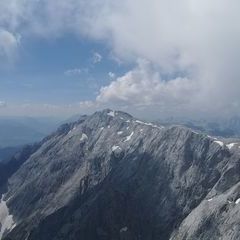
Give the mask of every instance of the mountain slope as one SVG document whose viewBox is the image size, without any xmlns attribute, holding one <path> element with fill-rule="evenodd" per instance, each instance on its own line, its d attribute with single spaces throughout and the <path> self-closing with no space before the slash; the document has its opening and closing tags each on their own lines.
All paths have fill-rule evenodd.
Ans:
<svg viewBox="0 0 240 240">
<path fill-rule="evenodd" d="M 178 126 L 164 127 L 142 122 L 125 113 L 108 110 L 96 113 L 91 116 L 83 116 L 77 122 L 64 125 L 46 139 L 8 180 L 8 188 L 3 197 L 0 208 L 6 203 L 9 213 L 13 220 L 6 230 L 3 239 L 22 240 L 69 240 L 82 239 L 86 240 L 105 239 L 133 240 L 138 239 L 193 239 L 218 239 L 225 234 L 225 226 L 229 227 L 236 236 L 239 232 L 238 195 L 238 184 L 240 180 L 239 167 L 239 143 L 233 144 L 225 143 L 202 134 L 198 134 L 187 128 Z M 214 224 L 208 225 L 210 217 L 214 222 L 221 214 L 221 221 L 217 222 L 222 231 L 216 229 Z M 2 226 L 7 218 L 2 217 L 1 222 Z M 208 211 L 208 206 L 214 206 Z M 232 218 L 232 214 L 237 217 Z"/>
</svg>

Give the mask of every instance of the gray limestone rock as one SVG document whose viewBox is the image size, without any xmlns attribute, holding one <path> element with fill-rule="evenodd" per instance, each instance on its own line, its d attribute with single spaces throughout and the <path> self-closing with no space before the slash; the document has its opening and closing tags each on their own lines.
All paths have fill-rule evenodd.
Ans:
<svg viewBox="0 0 240 240">
<path fill-rule="evenodd" d="M 107 109 L 89 116 L 83 116 L 76 122 L 64 125 L 46 139 L 8 180 L 7 190 L 4 197 L 15 224 L 12 228 L 5 233 L 3 239 L 22 240 L 114 240 L 152 240 L 215 239 L 239 239 L 240 207 L 240 143 L 232 144 L 203 134 L 197 133 L 186 127 L 176 126 L 165 127 L 140 121 L 125 113 Z"/>
</svg>

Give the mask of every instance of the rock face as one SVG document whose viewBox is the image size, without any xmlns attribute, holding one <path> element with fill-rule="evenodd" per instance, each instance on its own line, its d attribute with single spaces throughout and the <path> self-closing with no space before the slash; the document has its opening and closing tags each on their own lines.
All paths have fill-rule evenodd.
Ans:
<svg viewBox="0 0 240 240">
<path fill-rule="evenodd" d="M 0 195 L 4 192 L 6 191 L 7 186 L 7 182 L 8 180 L 21 166 L 31 155 L 32 154 L 40 147 L 42 143 L 41 142 L 30 146 L 31 145 L 27 145 L 24 147 L 19 151 L 12 157 L 7 161 L 5 162 L 0 162 Z"/>
<path fill-rule="evenodd" d="M 14 225 L 4 232 L 2 239 L 23 240 L 113 240 L 150 240 L 215 239 L 239 239 L 240 229 L 240 144 L 232 144 L 209 137 L 203 134 L 196 133 L 185 127 L 174 126 L 166 128 L 137 120 L 125 113 L 116 111 L 106 110 L 88 116 L 83 116 L 76 122 L 64 125 L 34 148 L 17 170 L 8 177 L 7 188 L 1 201 L 6 201 L 9 214 L 12 218 Z"/>
</svg>

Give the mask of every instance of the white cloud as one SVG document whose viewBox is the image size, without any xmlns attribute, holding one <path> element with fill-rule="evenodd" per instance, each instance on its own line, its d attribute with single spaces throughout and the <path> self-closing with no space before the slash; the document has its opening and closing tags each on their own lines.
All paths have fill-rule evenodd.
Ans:
<svg viewBox="0 0 240 240">
<path fill-rule="evenodd" d="M 109 72 L 108 74 L 109 78 L 114 79 L 116 76 L 116 74 L 112 72 Z"/>
<path fill-rule="evenodd" d="M 138 60 L 138 66 L 134 69 L 130 71 L 123 76 L 118 78 L 105 87 L 102 87 L 99 94 L 97 98 L 97 102 L 103 104 L 111 103 L 117 106 L 125 106 L 139 108 L 145 107 L 149 108 L 150 107 L 156 109 L 156 106 L 160 111 L 170 110 L 166 108 L 172 108 L 175 112 L 176 110 L 180 111 L 183 106 L 189 106 L 194 98 L 198 92 L 197 83 L 190 79 L 186 78 L 180 78 L 178 77 L 174 79 L 166 80 L 162 78 L 160 72 L 157 71 L 151 63 L 145 60 Z"/>
<path fill-rule="evenodd" d="M 102 60 L 102 55 L 97 52 L 96 51 L 93 55 L 93 56 L 92 60 L 94 64 L 100 63 Z"/>
<path fill-rule="evenodd" d="M 47 38 L 57 37 L 70 32 L 97 40 L 104 40 L 112 49 L 114 55 L 122 61 L 135 62 L 140 58 L 147 59 L 152 65 L 157 65 L 159 69 L 140 74 L 140 66 L 101 90 L 98 100 L 114 99 L 115 103 L 120 101 L 112 94 L 117 88 L 122 89 L 124 85 L 132 88 L 125 93 L 121 93 L 121 99 L 135 105 L 137 95 L 132 91 L 142 91 L 142 87 L 145 86 L 144 104 L 155 104 L 156 99 L 172 108 L 178 104 L 178 107 L 187 106 L 183 111 L 190 112 L 194 111 L 228 114 L 238 113 L 240 109 L 240 69 L 238 65 L 240 61 L 240 29 L 239 25 L 240 17 L 239 12 L 240 4 L 239 0 L 181 0 L 124 0 L 120 1 L 108 0 L 93 0 L 89 1 L 83 0 L 41 0 L 35 1 L 1 0 L 0 5 L 0 25 L 9 30 L 11 46 L 17 45 L 13 33 L 17 32 L 24 36 L 33 34 Z M 186 90 L 192 97 L 193 103 L 187 104 L 190 98 L 183 94 Z M 155 80 L 158 88 L 150 91 L 146 84 L 154 86 Z M 186 89 L 199 89 L 195 95 L 191 95 L 191 91 Z M 2 52 L 8 53 L 8 46 L 4 45 Z M 144 81 L 146 75 L 153 80 Z M 165 76 L 174 76 L 172 81 Z M 101 57 L 97 57 L 95 62 L 101 61 Z M 138 75 L 139 83 L 137 84 L 136 75 Z"/>
<path fill-rule="evenodd" d="M 8 106 L 7 105 L 5 101 L 0 101 L 0 108 Z"/>
<path fill-rule="evenodd" d="M 0 29 L 0 56 L 4 57 L 5 58 L 10 59 L 14 56 L 15 56 L 17 48 L 20 43 L 20 36 L 14 34 L 4 29 Z"/>
<path fill-rule="evenodd" d="M 64 74 L 64 75 L 68 76 L 72 76 L 81 74 L 82 73 L 82 69 L 76 68 L 74 69 L 70 69 L 65 71 Z"/>
<path fill-rule="evenodd" d="M 79 107 L 82 109 L 93 108 L 97 107 L 97 105 L 95 101 L 83 101 L 79 103 Z"/>
<path fill-rule="evenodd" d="M 72 68 L 74 69 L 69 69 L 64 72 L 64 75 L 69 77 L 74 76 L 80 75 L 83 74 L 87 74 L 89 73 L 89 69 L 87 68 Z"/>
</svg>

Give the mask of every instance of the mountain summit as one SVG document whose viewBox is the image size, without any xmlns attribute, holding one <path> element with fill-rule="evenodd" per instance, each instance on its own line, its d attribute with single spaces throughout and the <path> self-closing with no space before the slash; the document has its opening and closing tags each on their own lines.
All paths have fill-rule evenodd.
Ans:
<svg viewBox="0 0 240 240">
<path fill-rule="evenodd" d="M 78 121 L 63 125 L 55 132 L 36 145 L 21 154 L 17 154 L 11 162 L 21 163 L 6 178 L 1 184 L 5 185 L 0 206 L 0 239 L 10 240 L 109 240 L 113 239 L 126 240 L 156 240 L 209 239 L 213 240 L 222 239 L 239 239 L 240 229 L 240 144 L 236 142 L 232 143 L 195 132 L 188 128 L 179 126 L 165 127 L 138 120 L 126 113 L 107 109 L 89 116 L 82 116 Z"/>
</svg>

